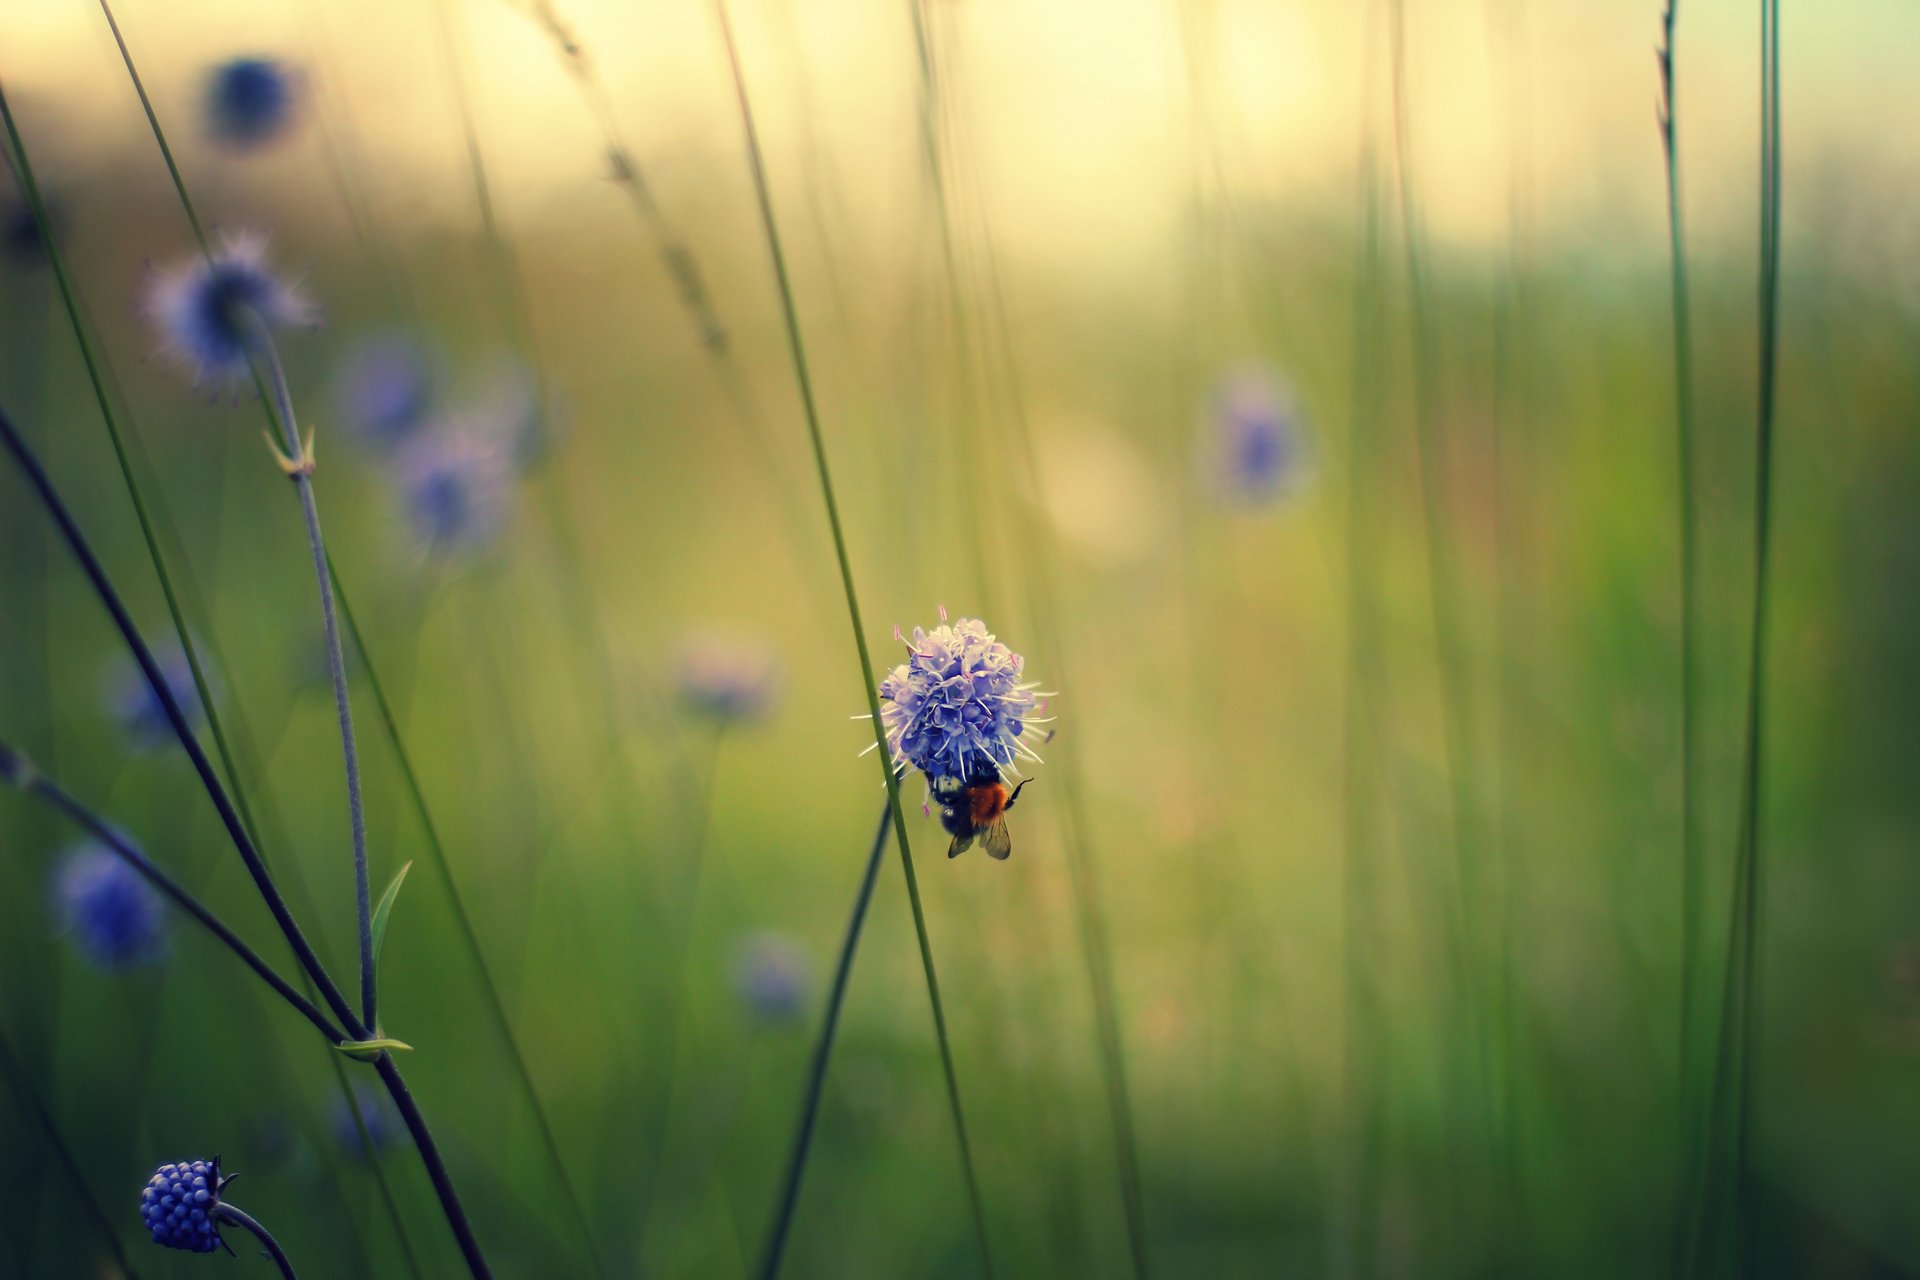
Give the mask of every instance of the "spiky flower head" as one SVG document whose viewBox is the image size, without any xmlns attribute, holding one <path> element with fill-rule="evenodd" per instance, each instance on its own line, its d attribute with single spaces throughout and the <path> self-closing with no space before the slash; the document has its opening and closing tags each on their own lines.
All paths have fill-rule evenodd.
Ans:
<svg viewBox="0 0 1920 1280">
<path fill-rule="evenodd" d="M 811 984 L 811 972 L 805 954 L 793 940 L 776 933 L 755 933 L 743 939 L 737 948 L 734 969 L 734 985 L 740 1000 L 754 1018 L 768 1024 L 789 1024 L 804 1018 Z"/>
<path fill-rule="evenodd" d="M 130 658 L 120 658 L 108 667 L 104 699 L 107 714 L 118 726 L 131 750 L 138 752 L 155 751 L 176 739 L 162 702 L 142 668 Z M 170 695 L 185 715 L 190 726 L 197 726 L 204 718 L 204 711 L 185 651 L 175 646 L 154 656 Z"/>
<path fill-rule="evenodd" d="M 248 374 L 250 344 L 256 340 L 256 330 L 317 324 L 318 311 L 295 287 L 274 275 L 266 266 L 266 237 L 253 234 L 225 235 L 211 251 L 153 276 L 145 300 L 145 313 L 160 333 L 162 354 L 194 372 L 195 384 L 236 382 Z"/>
<path fill-rule="evenodd" d="M 1305 433 L 1296 399 L 1286 383 L 1268 370 L 1256 367 L 1239 370 L 1222 380 L 1214 396 L 1211 468 L 1216 483 L 1227 496 L 1246 505 L 1261 505 L 1288 497 L 1303 481 L 1307 464 Z"/>
<path fill-rule="evenodd" d="M 242 56 L 218 64 L 207 75 L 204 104 L 206 130 L 214 140 L 240 150 L 260 149 L 284 135 L 293 123 L 299 94 L 299 77 L 293 69 L 275 59 L 259 56 Z"/>
<path fill-rule="evenodd" d="M 1017 758 L 1040 759 L 1022 736 L 1039 703 L 1035 684 L 1020 682 L 1025 660 L 995 638 L 980 620 L 963 618 L 949 625 L 943 608 L 940 626 L 929 632 L 916 626 L 908 643 L 896 626 L 895 637 L 907 645 L 908 658 L 881 681 L 879 691 L 882 723 L 897 772 L 918 768 L 928 779 L 953 778 L 964 782 L 1016 772 Z"/>
<path fill-rule="evenodd" d="M 379 451 L 393 450 L 413 439 L 427 423 L 435 403 L 439 382 L 435 360 L 426 345 L 408 333 L 391 332 L 370 334 L 353 344 L 337 368 L 333 387 L 336 410 L 352 437 Z"/>
<path fill-rule="evenodd" d="M 714 629 L 688 635 L 681 643 L 675 673 L 681 700 L 694 711 L 720 724 L 739 724 L 758 720 L 767 714 L 778 693 L 781 672 L 777 655 L 770 647 L 747 636 Z"/>
<path fill-rule="evenodd" d="M 221 1177 L 218 1156 L 210 1161 L 200 1159 L 160 1165 L 141 1192 L 141 1215 L 155 1243 L 169 1248 L 208 1254 L 225 1245 L 219 1234 L 220 1191 L 230 1179 Z"/>
<path fill-rule="evenodd" d="M 402 503 L 419 545 L 431 555 L 454 555 L 484 551 L 506 524 L 511 512 L 514 473 L 509 449 L 488 434 L 459 421 L 428 426 L 400 455 L 398 475 Z"/>
<path fill-rule="evenodd" d="M 80 954 L 99 967 L 111 970 L 132 969 L 160 959 L 166 952 L 165 904 L 156 890 L 127 861 L 101 843 L 85 843 L 68 852 L 57 868 L 53 887 L 55 904 L 62 928 Z"/>
</svg>

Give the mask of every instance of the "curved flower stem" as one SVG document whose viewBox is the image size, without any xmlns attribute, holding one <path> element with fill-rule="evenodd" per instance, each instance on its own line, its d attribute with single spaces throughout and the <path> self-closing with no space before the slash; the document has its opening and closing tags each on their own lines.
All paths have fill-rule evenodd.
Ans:
<svg viewBox="0 0 1920 1280">
<path fill-rule="evenodd" d="M 170 686 L 112 584 L 44 470 L 4 411 L 0 411 L 0 442 L 12 456 L 48 512 L 125 641 L 192 764 L 249 873 L 284 936 L 340 1024 L 352 1039 L 367 1038 L 353 1010 L 335 985 L 293 917 L 211 763 L 196 738 Z"/>
<path fill-rule="evenodd" d="M 891 802 L 883 810 L 843 940 L 820 1034 L 813 1051 L 800 1121 L 782 1185 L 781 1196 L 757 1273 L 759 1280 L 775 1280 L 782 1262 L 801 1181 L 808 1159 L 831 1054 L 855 956 L 883 856 L 892 815 Z"/>
<path fill-rule="evenodd" d="M 985 1273 L 991 1277 L 994 1271 L 984 1209 L 964 1115 L 925 917 L 912 857 L 900 795 L 900 779 L 894 768 L 878 701 L 878 688 L 853 578 L 848 547 L 837 504 L 794 297 L 772 203 L 755 122 L 725 0 L 713 2 L 737 98 L 760 216 L 775 274 L 789 348 L 832 538 L 875 736 L 877 761 L 882 771 L 906 883 L 969 1200 Z"/>
<path fill-rule="evenodd" d="M 490 1280 L 491 1272 L 438 1150 L 437 1145 L 391 1054 L 383 1052 L 374 1064 L 414 1141 L 448 1222 L 474 1280 Z"/>
<path fill-rule="evenodd" d="M 150 860 L 117 830 L 39 771 L 24 755 L 0 740 L 0 777 L 61 812 L 123 859 L 165 895 L 214 934 L 280 996 L 334 1044 L 347 1038 L 324 1014 L 296 990 L 188 890 Z"/>
<path fill-rule="evenodd" d="M 285 1280 L 297 1280 L 296 1274 L 285 1252 L 275 1239 L 257 1220 L 231 1204 L 221 1203 L 213 1215 L 222 1222 L 240 1226 L 255 1236 L 278 1266 Z"/>
<path fill-rule="evenodd" d="M 266 372 L 277 420 L 289 458 L 297 461 L 290 474 L 301 500 L 322 610 L 324 636 L 343 752 L 353 848 L 357 918 L 360 952 L 361 1020 L 370 1032 L 377 1032 L 376 988 L 364 809 L 356 745 L 331 577 L 314 494 L 310 451 L 301 441 L 286 378 L 276 347 L 264 326 L 256 317 L 247 318 L 253 330 L 250 347 Z"/>
</svg>

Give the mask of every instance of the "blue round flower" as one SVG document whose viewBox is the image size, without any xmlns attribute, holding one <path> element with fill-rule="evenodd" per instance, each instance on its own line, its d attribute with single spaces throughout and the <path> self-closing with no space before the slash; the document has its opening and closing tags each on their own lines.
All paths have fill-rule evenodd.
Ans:
<svg viewBox="0 0 1920 1280">
<path fill-rule="evenodd" d="M 141 1194 L 141 1216 L 155 1243 L 169 1248 L 207 1254 L 223 1246 L 218 1224 L 219 1194 L 227 1180 L 219 1172 L 219 1157 L 164 1164 L 155 1171 Z"/>
<path fill-rule="evenodd" d="M 1040 759 L 1021 736 L 1038 703 L 1034 683 L 1021 683 L 1024 659 L 997 640 L 978 619 L 963 619 L 949 626 L 944 622 L 932 632 L 914 628 L 907 661 L 882 680 L 879 689 L 882 721 L 897 770 L 918 769 L 930 780 L 945 777 L 970 782 L 1014 771 L 1017 758 Z"/>
<path fill-rule="evenodd" d="M 475 553 L 489 545 L 506 524 L 512 508 L 512 460 L 503 446 L 463 423 L 445 423 L 428 428 L 403 452 L 399 467 L 399 485 L 405 512 L 423 549 L 434 554 Z"/>
<path fill-rule="evenodd" d="M 1286 497 L 1297 488 L 1305 473 L 1307 461 L 1304 434 L 1295 398 L 1283 382 L 1264 370 L 1248 369 L 1224 379 L 1215 395 L 1215 465 L 1218 483 L 1227 495 L 1246 504 L 1259 505 Z"/>
<path fill-rule="evenodd" d="M 137 752 L 155 751 L 177 740 L 164 706 L 142 668 L 130 658 L 121 658 L 110 665 L 104 702 L 109 716 L 124 734 L 128 748 Z M 185 652 L 175 647 L 157 654 L 155 660 L 168 690 L 192 727 L 197 727 L 204 719 L 204 711 Z"/>
<path fill-rule="evenodd" d="M 329 1113 L 330 1127 L 336 1142 L 347 1155 L 364 1162 L 390 1149 L 400 1136 L 402 1125 L 389 1096 L 357 1081 L 353 1086 L 354 1106 L 350 1107 L 345 1097 L 335 1091 Z M 365 1128 L 365 1140 L 361 1132 L 361 1123 Z M 356 1106 L 359 1114 L 359 1124 L 355 1117 Z"/>
<path fill-rule="evenodd" d="M 207 132 L 216 140 L 242 150 L 260 148 L 282 136 L 293 122 L 299 87 L 295 73 L 282 63 L 261 56 L 235 57 L 213 68 L 206 81 L 205 107 Z"/>
<path fill-rule="evenodd" d="M 769 1024 L 791 1024 L 805 1017 L 811 985 L 810 967 L 802 950 L 790 939 L 778 934 L 762 933 L 748 936 L 737 948 L 734 971 L 735 989 L 743 1004 L 756 1019 Z"/>
<path fill-rule="evenodd" d="M 160 333 L 163 354 L 194 372 L 196 384 L 214 381 L 237 381 L 249 373 L 248 355 L 257 325 L 269 329 L 287 326 L 309 326 L 317 322 L 317 311 L 294 286 L 280 280 L 265 267 L 266 239 L 255 235 L 226 236 L 207 256 L 199 256 L 153 278 L 145 300 L 145 313 Z"/>
<path fill-rule="evenodd" d="M 422 343 L 406 333 L 381 333 L 362 338 L 350 349 L 337 370 L 333 395 L 342 423 L 354 437 L 375 448 L 388 451 L 412 439 L 426 423 L 436 401 L 437 381 L 434 359 Z"/>
<path fill-rule="evenodd" d="M 79 952 L 92 963 L 109 970 L 131 969 L 160 959 L 166 952 L 165 904 L 160 895 L 131 864 L 103 844 L 91 843 L 76 847 L 62 861 L 55 875 L 54 895 L 61 926 Z"/>
<path fill-rule="evenodd" d="M 767 646 L 744 636 L 714 630 L 689 636 L 683 641 L 676 668 L 677 685 L 683 702 L 702 715 L 722 724 L 747 723 L 766 716 L 777 694 L 780 681 L 780 668 L 776 654 Z"/>
</svg>

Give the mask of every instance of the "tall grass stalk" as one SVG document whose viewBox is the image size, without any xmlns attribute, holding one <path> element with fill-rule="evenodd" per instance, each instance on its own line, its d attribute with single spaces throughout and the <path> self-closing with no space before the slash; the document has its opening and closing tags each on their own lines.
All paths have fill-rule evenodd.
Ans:
<svg viewBox="0 0 1920 1280">
<path fill-rule="evenodd" d="M 715 0 L 714 7 L 740 111 L 746 148 L 760 216 L 775 275 L 789 349 L 829 525 L 875 736 L 876 754 L 886 788 L 923 967 L 962 1168 L 984 1271 L 991 1277 L 994 1269 L 986 1222 L 941 1000 L 938 981 L 900 798 L 900 780 L 887 742 L 879 705 L 877 678 L 867 642 L 847 545 L 833 484 L 795 300 L 773 206 L 760 142 L 725 0 Z"/>
<path fill-rule="evenodd" d="M 1071 747 L 1064 747 L 1053 756 L 1061 797 L 1069 879 L 1075 900 L 1077 930 L 1091 990 L 1103 1088 L 1107 1103 L 1132 1269 L 1143 1280 L 1152 1273 L 1138 1155 L 1106 920 L 1090 849 L 1089 824 L 1077 756 Z M 1070 700 L 1055 602 L 1058 598 L 1048 536 L 1038 528 L 1030 503 L 1012 504 L 1029 572 L 1024 580 L 1028 610 L 1036 636 L 1035 652 L 1041 654 L 1061 699 Z M 945 264 L 957 324 L 961 323 L 962 297 L 937 126 L 938 66 L 919 0 L 909 0 L 921 69 L 925 141 L 933 181 Z M 982 250 L 991 311 L 990 334 L 999 340 L 998 356 L 1010 390 L 1011 425 L 1022 476 L 1030 492 L 1039 492 L 1039 468 L 1012 344 L 1010 318 L 990 234 Z"/>
<path fill-rule="evenodd" d="M 820 1032 L 811 1055 L 799 1122 L 783 1177 L 772 1224 L 769 1229 L 756 1273 L 760 1280 L 775 1280 L 782 1265 L 802 1179 L 810 1153 L 831 1056 L 856 954 L 883 856 L 893 813 L 891 801 L 882 811 L 842 942 Z"/>
<path fill-rule="evenodd" d="M 1676 1098 L 1679 1111 L 1675 1241 L 1684 1239 L 1685 1201 L 1698 1158 L 1693 1061 L 1703 885 L 1700 820 L 1697 796 L 1698 613 L 1692 350 L 1689 289 L 1677 143 L 1677 100 L 1674 61 L 1678 0 L 1667 0 L 1661 19 L 1661 42 L 1657 53 L 1660 82 L 1657 121 L 1663 153 L 1668 215 L 1671 315 L 1675 381 L 1677 512 L 1679 553 L 1681 740 L 1680 744 L 1681 860 L 1679 1036 Z"/>
<path fill-rule="evenodd" d="M 1771 573 L 1773 459 L 1778 362 L 1781 172 L 1778 0 L 1760 0 L 1760 126 L 1757 387 L 1753 532 L 1754 545 L 1742 770 L 1733 885 L 1719 1025 L 1696 1223 L 1687 1270 L 1695 1274 L 1711 1264 L 1720 1241 L 1731 1235 L 1732 1271 L 1749 1274 L 1756 1260 L 1759 1225 L 1753 1210 L 1754 1079 L 1758 1072 L 1759 1021 L 1762 1015 L 1761 974 L 1766 872 L 1763 850 L 1768 619 Z M 1718 1213 L 1723 1195 L 1730 1197 L 1726 1233 L 1719 1230 Z"/>
<path fill-rule="evenodd" d="M 114 1224 L 114 1217 L 107 1213 L 39 1092 L 33 1088 L 4 1030 L 0 1026 L 0 1075 L 4 1075 L 20 1109 L 31 1116 L 63 1172 L 74 1187 L 79 1201 L 103 1238 L 124 1280 L 138 1280 L 139 1273 L 128 1256 Z"/>
</svg>

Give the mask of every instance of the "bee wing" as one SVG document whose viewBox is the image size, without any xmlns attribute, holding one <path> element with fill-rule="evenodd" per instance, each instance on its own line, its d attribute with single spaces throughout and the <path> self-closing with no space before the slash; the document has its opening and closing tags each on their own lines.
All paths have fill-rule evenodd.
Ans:
<svg viewBox="0 0 1920 1280">
<path fill-rule="evenodd" d="M 999 820 L 986 827 L 982 833 L 983 844 L 987 853 L 996 860 L 1006 860 L 1012 852 L 1010 832 L 1007 823 L 1003 820 Z"/>
<path fill-rule="evenodd" d="M 964 835 L 955 835 L 950 844 L 947 856 L 951 859 L 956 857 L 963 853 L 973 845 L 975 837 L 974 832 Z"/>
</svg>

